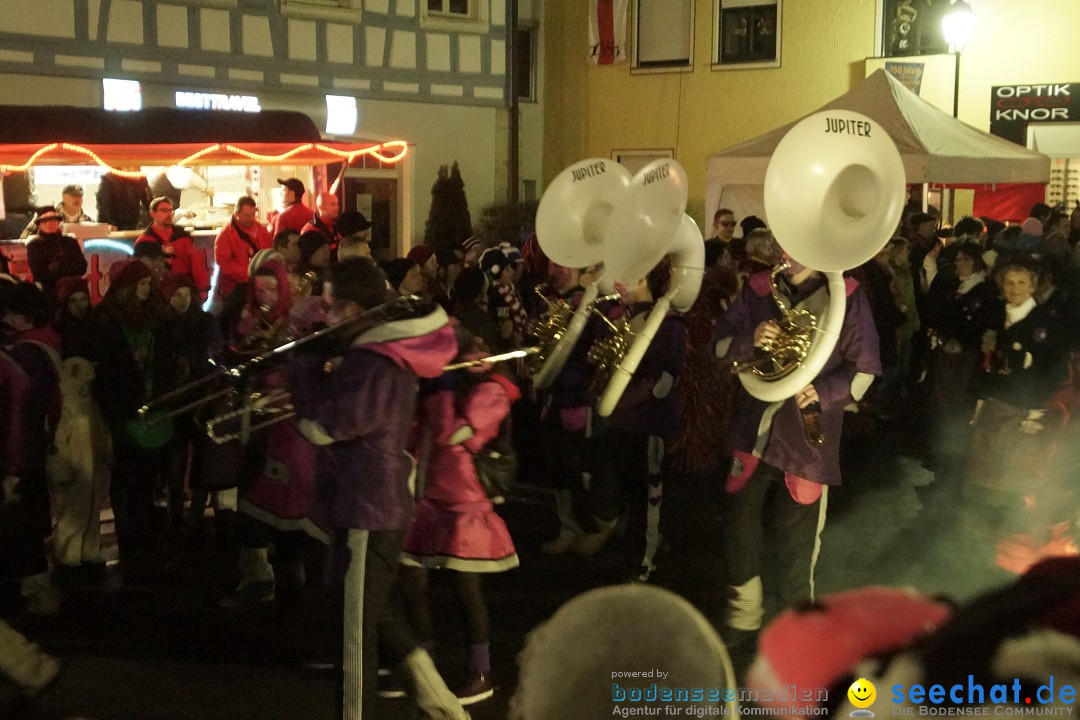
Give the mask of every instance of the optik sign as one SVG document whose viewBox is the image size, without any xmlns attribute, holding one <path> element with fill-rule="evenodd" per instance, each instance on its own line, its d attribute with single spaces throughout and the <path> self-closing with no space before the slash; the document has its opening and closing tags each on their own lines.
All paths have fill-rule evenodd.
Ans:
<svg viewBox="0 0 1080 720">
<path fill-rule="evenodd" d="M 1021 85 L 992 86 L 990 133 L 1022 145 L 1027 144 L 1027 128 L 1029 123 L 1066 122 L 1080 122 L 1080 83 L 1053 83 Z"/>
</svg>

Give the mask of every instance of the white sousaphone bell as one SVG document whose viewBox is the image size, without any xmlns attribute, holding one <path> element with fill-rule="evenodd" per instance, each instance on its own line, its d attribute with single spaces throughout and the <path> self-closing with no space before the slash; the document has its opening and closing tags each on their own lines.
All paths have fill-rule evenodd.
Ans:
<svg viewBox="0 0 1080 720">
<path fill-rule="evenodd" d="M 605 259 L 602 250 L 614 206 L 631 182 L 631 175 L 625 167 L 609 159 L 589 158 L 568 166 L 551 182 L 540 200 L 535 223 L 537 240 L 546 255 L 557 264 L 571 268 L 582 268 L 599 264 Z M 599 277 L 587 288 L 562 337 L 533 378 L 534 385 L 540 389 L 549 386 L 558 375 L 575 346 L 589 318 L 590 308 L 599 295 Z"/>
<path fill-rule="evenodd" d="M 644 326 L 634 334 L 632 343 L 616 367 L 598 402 L 597 411 L 603 417 L 611 415 L 670 307 L 682 312 L 689 310 L 699 293 L 704 271 L 704 241 L 696 222 L 685 213 L 688 191 L 686 172 L 674 159 L 662 158 L 649 163 L 636 174 L 614 207 L 603 245 L 604 283 L 617 288 L 621 285 L 632 288 L 666 257 L 670 257 L 672 266 L 669 290 L 663 297 L 657 298 Z"/>
<path fill-rule="evenodd" d="M 823 272 L 828 281 L 829 303 L 816 325 L 811 347 L 797 367 L 776 381 L 764 380 L 758 369 L 738 375 L 749 394 L 766 402 L 784 401 L 812 382 L 830 357 L 842 329 L 846 304 L 846 290 L 842 271 L 861 265 L 879 252 L 897 227 L 904 199 L 905 173 L 901 157 L 891 138 L 878 123 L 856 112 L 839 110 L 817 112 L 796 124 L 780 141 L 770 161 L 765 177 L 764 200 L 768 223 L 780 247 L 799 264 Z"/>
</svg>

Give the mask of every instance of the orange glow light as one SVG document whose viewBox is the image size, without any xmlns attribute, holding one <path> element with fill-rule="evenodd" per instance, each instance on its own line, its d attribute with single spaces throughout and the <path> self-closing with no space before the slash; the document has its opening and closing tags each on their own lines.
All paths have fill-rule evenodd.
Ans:
<svg viewBox="0 0 1080 720">
<path fill-rule="evenodd" d="M 298 154 L 314 150 L 330 159 L 342 159 L 351 164 L 356 158 L 366 155 L 375 156 L 381 163 L 394 164 L 403 160 L 407 153 L 407 142 L 399 140 L 393 140 L 359 150 L 346 151 L 319 143 L 305 143 L 278 155 L 265 155 L 249 151 L 243 148 L 228 144 L 212 144 L 175 163 L 164 163 L 171 165 L 187 166 L 195 164 L 205 156 L 224 151 L 259 163 L 280 164 Z M 109 165 L 104 159 L 88 148 L 70 143 L 52 143 L 37 150 L 22 165 L 12 165 L 0 164 L 0 172 L 23 172 L 34 166 L 39 158 L 60 149 L 81 154 L 87 157 L 99 166 L 116 175 L 127 178 L 139 178 L 145 176 L 141 172 L 119 170 Z M 153 164 L 163 164 L 158 159 Z"/>
</svg>

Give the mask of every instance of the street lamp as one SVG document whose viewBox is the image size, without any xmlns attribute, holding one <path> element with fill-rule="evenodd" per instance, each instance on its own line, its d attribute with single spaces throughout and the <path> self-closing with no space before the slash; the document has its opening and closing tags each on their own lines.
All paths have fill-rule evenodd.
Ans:
<svg viewBox="0 0 1080 720">
<path fill-rule="evenodd" d="M 964 0 L 953 0 L 953 4 L 942 19 L 942 28 L 945 39 L 949 46 L 950 52 L 954 54 L 955 61 L 954 80 L 954 93 L 953 116 L 958 117 L 959 78 L 960 56 L 972 36 L 975 22 L 975 16 L 969 4 Z"/>
</svg>

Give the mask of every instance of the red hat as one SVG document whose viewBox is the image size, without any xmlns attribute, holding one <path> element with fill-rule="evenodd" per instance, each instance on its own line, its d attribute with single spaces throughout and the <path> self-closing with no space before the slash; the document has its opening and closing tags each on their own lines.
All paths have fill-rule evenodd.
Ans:
<svg viewBox="0 0 1080 720">
<path fill-rule="evenodd" d="M 182 287 L 186 287 L 191 289 L 194 297 L 196 290 L 194 282 L 189 274 L 183 273 L 166 275 L 160 282 L 158 289 L 162 297 L 168 302 L 176 290 Z"/>
<path fill-rule="evenodd" d="M 406 257 L 422 267 L 426 264 L 429 258 L 434 254 L 434 250 L 425 245 L 417 245 L 410 249 Z"/>
<path fill-rule="evenodd" d="M 814 690 L 830 688 L 863 660 L 876 655 L 899 651 L 923 635 L 934 631 L 948 619 L 951 613 L 950 606 L 906 588 L 870 587 L 832 594 L 813 606 L 787 610 L 766 627 L 759 639 L 758 656 L 748 674 L 749 684 L 755 688 L 776 690 L 791 685 Z M 808 701 L 807 707 L 821 703 Z"/>
<path fill-rule="evenodd" d="M 56 284 L 57 296 L 60 303 L 64 303 L 72 295 L 81 292 L 89 295 L 89 290 L 87 282 L 81 277 L 69 277 L 60 278 Z"/>
<path fill-rule="evenodd" d="M 116 262 L 111 265 L 108 272 L 109 278 L 109 285 L 107 293 L 114 288 L 133 287 L 144 278 L 152 276 L 148 266 L 139 260 L 131 260 L 124 262 Z"/>
</svg>

